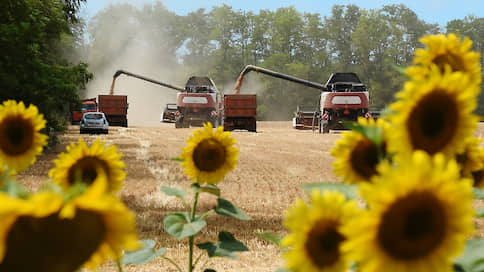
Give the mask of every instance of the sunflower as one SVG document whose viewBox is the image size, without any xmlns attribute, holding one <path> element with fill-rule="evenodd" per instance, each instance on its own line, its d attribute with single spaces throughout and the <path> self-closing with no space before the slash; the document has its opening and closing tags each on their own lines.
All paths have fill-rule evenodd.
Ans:
<svg viewBox="0 0 484 272">
<path fill-rule="evenodd" d="M 471 173 L 480 170 L 484 168 L 483 162 L 480 157 L 484 149 L 478 145 L 481 143 L 482 139 L 472 136 L 466 139 L 465 149 L 463 153 L 457 154 L 456 157 L 457 162 L 461 165 L 461 172 L 463 176 L 467 177 L 471 177 Z"/>
<path fill-rule="evenodd" d="M 452 271 L 452 259 L 460 254 L 468 236 L 473 230 L 473 221 L 474 211 L 472 207 L 473 195 L 470 179 L 460 178 L 460 170 L 458 164 L 453 160 L 447 161 L 441 153 L 432 157 L 421 151 L 417 151 L 407 160 L 398 162 L 398 169 L 386 162 L 379 167 L 380 176 L 376 176 L 372 183 L 361 184 L 359 192 L 370 208 L 355 219 L 352 225 L 343 226 L 342 232 L 348 239 L 342 244 L 342 249 L 353 260 L 357 262 L 362 272 L 385 271 Z"/>
<path fill-rule="evenodd" d="M 96 170 L 99 165 L 107 173 L 108 187 L 108 192 L 117 192 L 122 186 L 126 174 L 123 169 L 126 165 L 121 160 L 122 154 L 117 152 L 117 148 L 114 144 L 105 148 L 105 143 L 97 139 L 89 148 L 81 138 L 78 144 L 72 143 L 67 148 L 67 152 L 60 154 L 54 162 L 56 167 L 49 171 L 49 176 L 58 184 L 66 188 L 72 185 L 77 181 L 81 181 L 90 184 L 94 181 L 98 173 Z"/>
<path fill-rule="evenodd" d="M 302 200 L 298 199 L 295 205 L 289 208 L 286 212 L 286 217 L 283 223 L 290 232 L 282 241 L 282 245 L 290 248 L 283 256 L 286 260 L 286 266 L 293 271 L 315 272 L 332 271 L 346 271 L 348 267 L 348 261 L 346 257 L 340 250 L 341 243 L 345 240 L 345 236 L 340 231 L 341 227 L 348 223 L 350 219 L 360 212 L 354 201 L 345 201 L 345 196 L 338 192 L 313 190 L 310 203 L 306 204 Z"/>
<path fill-rule="evenodd" d="M 465 149 L 465 139 L 471 136 L 477 125 L 478 116 L 473 113 L 477 103 L 478 87 L 470 84 L 468 76 L 460 72 L 451 73 L 447 71 L 443 74 L 433 65 L 427 80 L 413 80 L 406 83 L 403 90 L 397 94 L 398 101 L 389 106 L 393 113 L 388 116 L 389 121 L 396 127 L 389 137 L 388 149 L 390 153 L 410 153 L 415 150 L 423 150 L 432 155 L 440 152 L 452 158 L 456 153 L 463 153 Z"/>
<path fill-rule="evenodd" d="M 82 266 L 90 269 L 94 269 L 99 265 L 110 259 L 119 260 L 122 256 L 123 250 L 134 250 L 139 248 L 138 237 L 136 227 L 135 216 L 117 197 L 112 194 L 105 194 L 106 179 L 103 170 L 99 170 L 100 177 L 96 178 L 96 182 L 86 190 L 86 192 L 65 204 L 59 214 L 60 218 L 66 220 L 72 220 L 76 222 L 86 230 L 83 233 L 86 237 L 88 244 L 93 251 Z"/>
<path fill-rule="evenodd" d="M 238 150 L 234 145 L 237 140 L 230 136 L 230 132 L 224 132 L 223 127 L 219 127 L 214 131 L 211 123 L 206 123 L 203 130 L 201 129 L 196 130 L 193 134 L 187 141 L 187 146 L 182 149 L 182 153 L 180 157 L 183 161 L 181 165 L 187 175 L 199 184 L 209 183 L 207 184 L 215 184 L 224 178 L 227 173 L 236 167 Z"/>
<path fill-rule="evenodd" d="M 479 85 L 481 81 L 480 60 L 480 54 L 477 52 L 470 51 L 473 42 L 466 36 L 462 41 L 454 34 L 445 35 L 440 34 L 438 35 L 430 35 L 422 37 L 420 41 L 428 47 L 425 49 L 418 49 L 415 51 L 414 66 L 407 68 L 406 72 L 410 77 L 417 78 L 425 78 L 428 74 L 430 66 L 434 64 L 438 66 L 441 71 L 445 71 L 447 65 L 450 68 L 452 72 L 461 72 L 469 74 L 471 83 Z"/>
<path fill-rule="evenodd" d="M 42 149 L 47 143 L 47 136 L 39 132 L 46 124 L 42 114 L 39 114 L 37 107 L 31 104 L 27 109 L 22 101 L 18 103 L 13 100 L 4 101 L 0 108 L 0 165 L 7 164 L 8 168 L 17 172 L 25 169 L 35 162 L 36 156 L 42 153 Z"/>
<path fill-rule="evenodd" d="M 82 258 L 82 252 L 77 252 L 74 255 L 67 244 L 78 236 L 67 233 L 61 228 L 67 224 L 62 225 L 57 215 L 63 203 L 62 197 L 56 194 L 48 192 L 34 194 L 30 199 L 23 199 L 13 198 L 4 193 L 0 193 L 0 271 L 54 271 L 58 272 L 65 271 L 73 271 L 81 265 L 83 261 L 76 263 L 76 260 L 67 260 L 66 256 Z"/>
<path fill-rule="evenodd" d="M 359 132 L 355 131 L 351 131 L 347 132 L 344 132 L 342 138 L 336 142 L 335 146 L 331 151 L 331 155 L 337 159 L 333 162 L 334 175 L 343 177 L 343 181 L 350 183 L 355 183 L 369 181 L 371 177 L 377 174 L 376 167 L 380 161 L 386 154 L 386 145 L 385 141 L 378 145 Z M 358 118 L 358 124 L 367 127 L 377 127 L 382 129 L 383 138 L 385 136 L 385 126 L 383 119 L 378 119 L 375 123 L 374 119 Z"/>
</svg>

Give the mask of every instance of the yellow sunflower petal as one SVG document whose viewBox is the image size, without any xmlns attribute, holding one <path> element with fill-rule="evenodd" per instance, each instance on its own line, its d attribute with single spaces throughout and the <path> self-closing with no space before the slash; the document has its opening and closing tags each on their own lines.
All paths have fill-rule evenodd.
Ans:
<svg viewBox="0 0 484 272">
<path fill-rule="evenodd" d="M 407 74 L 413 78 L 424 78 L 428 76 L 431 65 L 437 65 L 442 72 L 448 67 L 453 72 L 457 72 L 456 71 L 468 74 L 470 77 L 470 83 L 474 85 L 479 85 L 481 81 L 480 54 L 477 52 L 470 51 L 473 42 L 467 37 L 460 39 L 455 35 L 451 34 L 446 35 L 440 34 L 438 35 L 430 35 L 422 37 L 420 40 L 427 48 L 423 49 L 418 49 L 415 51 L 414 66 L 407 68 Z"/>
<path fill-rule="evenodd" d="M 476 86 L 469 83 L 469 77 L 465 74 L 458 72 L 451 73 L 447 70 L 443 75 L 435 65 L 426 80 L 413 80 L 406 83 L 403 90 L 397 94 L 398 101 L 390 105 L 390 109 L 394 112 L 387 119 L 395 126 L 388 140 L 388 148 L 390 153 L 409 154 L 415 150 L 424 150 L 430 154 L 443 153 L 448 157 L 454 157 L 456 153 L 462 153 L 465 148 L 465 139 L 472 136 L 477 124 L 478 118 L 473 112 L 476 107 L 478 90 Z"/>
<path fill-rule="evenodd" d="M 428 156 L 425 152 L 417 151 L 408 160 L 398 161 L 398 167 L 383 165 L 379 169 L 380 176 L 374 177 L 373 183 L 365 183 L 360 186 L 360 193 L 369 206 L 369 210 L 355 219 L 352 225 L 343 226 L 342 232 L 349 238 L 342 245 L 343 251 L 348 253 L 350 258 L 359 264 L 359 269 L 363 272 L 390 271 L 452 271 L 452 260 L 461 253 L 467 238 L 473 231 L 473 223 L 474 211 L 472 207 L 473 197 L 471 181 L 460 177 L 460 168 L 454 160 L 447 161 L 442 154 L 438 154 L 433 157 Z"/>
<path fill-rule="evenodd" d="M 49 171 L 49 175 L 54 182 L 66 188 L 73 184 L 77 181 L 81 181 L 90 184 L 94 181 L 99 173 L 96 169 L 103 169 L 107 176 L 108 184 L 108 192 L 115 192 L 121 189 L 126 174 L 123 169 L 127 167 L 121 160 L 122 154 L 118 152 L 117 147 L 112 145 L 107 147 L 97 139 L 89 148 L 81 138 L 77 144 L 73 143 L 66 148 L 67 152 L 59 154 L 58 158 L 54 162 L 56 167 Z"/>
<path fill-rule="evenodd" d="M 101 189 L 94 189 L 95 185 L 101 185 L 106 182 L 104 177 L 101 177 L 99 182 L 89 188 L 85 193 L 66 204 L 60 214 L 61 218 L 72 218 L 78 215 L 79 213 L 95 223 L 90 225 L 93 233 L 100 233 L 93 238 L 100 238 L 95 250 L 83 266 L 89 269 L 94 269 L 99 265 L 110 259 L 114 260 L 118 260 L 122 255 L 123 250 L 133 250 L 139 248 L 138 237 L 136 226 L 136 220 L 135 216 L 118 198 L 111 194 L 103 194 Z"/>
<path fill-rule="evenodd" d="M 349 223 L 351 219 L 360 212 L 354 201 L 346 201 L 344 196 L 337 192 L 325 191 L 322 193 L 315 189 L 312 193 L 310 203 L 306 204 L 301 200 L 297 200 L 295 205 L 289 208 L 285 213 L 284 225 L 289 230 L 289 234 L 282 239 L 282 245 L 290 248 L 283 256 L 286 261 L 286 266 L 293 271 L 315 272 L 346 271 L 348 267 L 348 260 L 344 254 L 340 251 L 340 246 L 345 237 L 340 231 L 341 227 Z"/>
<path fill-rule="evenodd" d="M 42 114 L 39 114 L 36 106 L 32 105 L 26 108 L 23 102 L 16 103 L 18 102 L 12 100 L 4 101 L 0 108 L 0 165 L 5 164 L 8 168 L 17 172 L 24 170 L 34 163 L 37 155 L 41 154 L 43 148 L 47 143 L 47 136 L 39 132 L 46 124 Z"/>
<path fill-rule="evenodd" d="M 381 146 L 378 146 L 373 142 L 360 133 L 355 131 L 351 131 L 347 132 L 343 132 L 342 138 L 337 141 L 334 148 L 330 151 L 332 156 L 336 159 L 332 164 L 335 176 L 343 177 L 343 181 L 350 183 L 366 182 L 370 181 L 371 177 L 377 173 L 376 167 L 386 152 L 386 141 L 382 142 Z M 382 119 L 378 119 L 375 123 L 374 119 L 359 118 L 357 122 L 361 125 L 369 127 L 380 127 L 383 131 L 383 138 L 385 138 L 387 126 Z"/>
<path fill-rule="evenodd" d="M 200 184 L 208 183 L 209 184 L 215 184 L 224 178 L 227 173 L 235 168 L 237 163 L 238 150 L 235 146 L 236 140 L 230 134 L 230 132 L 224 132 L 222 127 L 218 127 L 215 131 L 210 123 L 206 123 L 203 129 L 199 129 L 194 132 L 187 141 L 187 146 L 183 148 L 180 158 L 184 160 L 181 165 L 184 169 L 185 173 L 196 182 Z"/>
</svg>

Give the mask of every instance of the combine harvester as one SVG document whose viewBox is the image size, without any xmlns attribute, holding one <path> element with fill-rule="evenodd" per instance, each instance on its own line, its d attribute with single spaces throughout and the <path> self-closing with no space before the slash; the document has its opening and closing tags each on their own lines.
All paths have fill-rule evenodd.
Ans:
<svg viewBox="0 0 484 272">
<path fill-rule="evenodd" d="M 221 104 L 221 95 L 210 78 L 206 77 L 199 77 L 193 76 L 189 78 L 184 88 L 162 82 L 122 70 L 119 70 L 114 74 L 111 89 L 112 94 L 114 87 L 116 78 L 120 75 L 123 74 L 143 80 L 172 89 L 177 90 L 177 98 L 175 116 L 175 128 L 187 128 L 191 126 L 201 126 L 205 122 L 210 122 L 216 128 L 221 122 L 221 116 L 220 112 Z"/>
<path fill-rule="evenodd" d="M 344 121 L 356 121 L 358 117 L 372 118 L 372 116 L 369 110 L 369 93 L 365 85 L 359 79 L 355 73 L 333 73 L 325 84 L 321 84 L 301 79 L 252 65 L 248 65 L 241 73 L 234 89 L 234 93 L 239 93 L 244 76 L 250 71 L 254 71 L 314 88 L 321 90 L 320 97 L 318 103 L 318 109 L 312 112 L 306 110 L 298 119 L 294 120 L 296 128 L 305 126 L 309 124 L 309 119 L 312 116 L 311 124 L 313 129 L 317 126 L 319 133 L 329 133 L 330 129 L 344 129 Z"/>
</svg>

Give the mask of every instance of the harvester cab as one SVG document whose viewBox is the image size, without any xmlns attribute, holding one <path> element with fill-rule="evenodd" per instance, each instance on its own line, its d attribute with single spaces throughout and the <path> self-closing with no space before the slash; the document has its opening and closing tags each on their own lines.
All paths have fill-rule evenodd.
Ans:
<svg viewBox="0 0 484 272">
<path fill-rule="evenodd" d="M 192 76 L 186 81 L 184 92 L 177 92 L 177 103 L 178 111 L 174 114 L 176 114 L 175 128 L 194 126 L 202 126 L 204 122 L 210 122 L 216 128 L 221 122 L 221 95 L 214 83 L 209 77 Z"/>
<path fill-rule="evenodd" d="M 344 129 L 344 121 L 357 121 L 358 117 L 372 118 L 371 113 L 369 111 L 369 93 L 365 85 L 363 84 L 355 73 L 333 73 L 325 84 L 326 90 L 321 93 L 320 104 L 320 109 L 321 113 L 318 122 L 319 131 L 323 133 L 328 133 L 330 129 Z"/>
</svg>

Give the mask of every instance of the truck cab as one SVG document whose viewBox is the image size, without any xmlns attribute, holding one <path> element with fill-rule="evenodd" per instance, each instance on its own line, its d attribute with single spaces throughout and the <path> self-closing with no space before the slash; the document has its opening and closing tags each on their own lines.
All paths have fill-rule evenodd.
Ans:
<svg viewBox="0 0 484 272">
<path fill-rule="evenodd" d="M 98 105 L 96 101 L 96 98 L 91 98 L 89 99 L 85 99 L 81 100 L 81 107 L 79 111 L 75 110 L 74 109 L 71 113 L 71 124 L 76 125 L 74 124 L 79 124 L 84 113 L 89 112 L 94 112 L 98 111 Z"/>
</svg>

